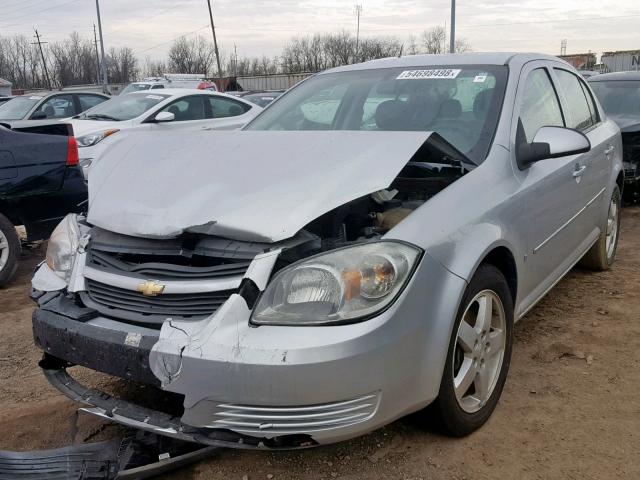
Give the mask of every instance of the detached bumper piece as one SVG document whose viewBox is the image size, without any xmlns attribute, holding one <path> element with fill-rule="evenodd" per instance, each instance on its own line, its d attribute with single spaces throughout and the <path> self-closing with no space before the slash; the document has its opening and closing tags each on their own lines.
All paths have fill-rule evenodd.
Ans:
<svg viewBox="0 0 640 480">
<path fill-rule="evenodd" d="M 309 435 L 303 434 L 284 435 L 270 438 L 245 435 L 221 428 L 194 428 L 182 423 L 180 418 L 166 413 L 139 406 L 125 400 L 116 398 L 101 391 L 85 387 L 70 376 L 65 367 L 65 362 L 45 354 L 44 359 L 39 363 L 49 383 L 71 399 L 89 406 L 83 409 L 83 411 L 129 427 L 184 441 L 219 447 L 242 449 L 296 449 L 313 447 L 318 444 Z"/>
<path fill-rule="evenodd" d="M 0 480 L 94 480 L 127 479 L 131 480 L 149 478 L 203 459 L 216 451 L 216 447 L 200 447 L 191 443 L 182 442 L 143 432 L 132 432 L 123 438 L 102 442 L 77 445 L 56 449 L 26 452 L 18 452 L 0 451 Z"/>
</svg>

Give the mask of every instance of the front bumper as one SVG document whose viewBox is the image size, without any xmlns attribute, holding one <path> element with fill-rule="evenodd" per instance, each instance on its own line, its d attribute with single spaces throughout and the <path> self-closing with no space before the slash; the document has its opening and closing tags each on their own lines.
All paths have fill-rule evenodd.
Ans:
<svg viewBox="0 0 640 480">
<path fill-rule="evenodd" d="M 426 254 L 414 276 L 394 305 L 376 317 L 364 322 L 350 325 L 315 327 L 249 326 L 250 310 L 243 296 L 235 294 L 212 316 L 200 321 L 165 321 L 157 338 L 151 330 L 104 318 L 88 308 L 69 314 L 65 293 L 47 294 L 59 300 L 39 301 L 40 307 L 34 314 L 34 332 L 37 344 L 59 361 L 57 370 L 62 371 L 67 363 L 77 364 L 122 377 L 161 385 L 163 389 L 184 396 L 184 415 L 169 427 L 152 421 L 153 415 L 129 414 L 137 410 L 121 403 L 97 406 L 99 396 L 70 394 L 63 382 L 51 382 L 66 394 L 92 406 L 87 411 L 130 426 L 145 429 L 173 436 L 196 431 L 198 436 L 192 440 L 216 445 L 222 432 L 256 448 L 292 448 L 337 442 L 364 434 L 427 405 L 437 396 L 456 310 L 466 284 Z"/>
</svg>

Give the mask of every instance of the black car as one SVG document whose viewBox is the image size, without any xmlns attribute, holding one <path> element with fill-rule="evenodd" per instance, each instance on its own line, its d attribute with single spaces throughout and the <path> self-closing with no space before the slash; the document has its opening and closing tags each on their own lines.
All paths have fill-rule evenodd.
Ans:
<svg viewBox="0 0 640 480">
<path fill-rule="evenodd" d="M 68 213 L 79 213 L 84 210 L 87 197 L 87 188 L 78 161 L 78 149 L 71 125 L 62 123 L 38 122 L 28 122 L 0 123 L 0 286 L 6 284 L 15 272 L 20 255 L 21 244 L 15 227 L 21 225 L 25 227 L 28 242 L 46 239 L 64 216 Z"/>
<path fill-rule="evenodd" d="M 623 196 L 626 202 L 635 202 L 640 200 L 640 72 L 619 72 L 597 75 L 589 78 L 588 81 L 607 114 L 617 123 L 621 130 L 624 152 L 623 156 L 625 175 L 625 185 Z"/>
<path fill-rule="evenodd" d="M 228 93 L 242 98 L 263 108 L 268 105 L 285 92 L 285 90 L 266 90 L 262 91 L 253 91 L 231 92 L 226 92 Z"/>
</svg>

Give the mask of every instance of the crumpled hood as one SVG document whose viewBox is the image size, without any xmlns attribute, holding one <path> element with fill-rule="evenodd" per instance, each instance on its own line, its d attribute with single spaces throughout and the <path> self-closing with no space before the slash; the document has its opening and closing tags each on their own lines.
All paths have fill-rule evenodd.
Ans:
<svg viewBox="0 0 640 480">
<path fill-rule="evenodd" d="M 238 240 L 275 242 L 291 237 L 311 221 L 323 214 L 358 197 L 386 188 L 431 134 L 427 132 L 307 131 L 239 131 L 169 132 L 161 134 L 133 130 L 108 150 L 92 172 L 89 182 L 89 202 L 88 221 L 96 226 L 125 235 L 152 238 L 176 237 L 185 231 L 205 233 Z"/>
</svg>

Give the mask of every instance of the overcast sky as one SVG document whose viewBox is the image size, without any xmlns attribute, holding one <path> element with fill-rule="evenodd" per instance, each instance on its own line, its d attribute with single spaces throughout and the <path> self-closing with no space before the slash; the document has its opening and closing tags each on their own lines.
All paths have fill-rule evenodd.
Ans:
<svg viewBox="0 0 640 480">
<path fill-rule="evenodd" d="M 534 51 L 559 54 L 561 39 L 567 39 L 568 53 L 597 52 L 616 50 L 640 49 L 640 0 L 619 0 L 615 2 L 586 0 L 457 0 L 457 33 L 470 43 L 474 51 Z M 355 3 L 362 3 L 361 36 L 393 35 L 404 41 L 412 34 L 418 35 L 425 28 L 449 22 L 449 0 L 305 0 L 212 0 L 219 44 L 223 53 L 231 52 L 236 43 L 239 56 L 276 55 L 290 37 L 346 29 L 355 32 L 356 26 Z M 130 46 L 139 57 L 163 58 L 174 38 L 184 34 L 210 36 L 206 0 L 100 0 L 105 46 Z M 92 24 L 96 21 L 95 0 L 0 0 L 0 36 L 16 34 L 32 35 L 34 25 L 47 41 L 60 40 L 75 30 L 84 37 L 93 38 Z"/>
</svg>

